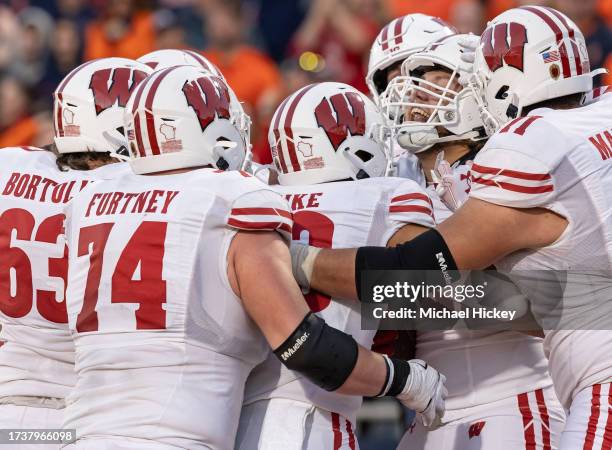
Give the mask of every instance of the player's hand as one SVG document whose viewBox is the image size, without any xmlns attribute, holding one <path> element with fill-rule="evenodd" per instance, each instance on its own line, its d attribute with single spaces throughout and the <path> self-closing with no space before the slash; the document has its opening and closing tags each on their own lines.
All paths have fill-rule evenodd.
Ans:
<svg viewBox="0 0 612 450">
<path fill-rule="evenodd" d="M 432 179 L 434 183 L 436 192 L 444 204 L 453 212 L 457 210 L 468 198 L 467 187 L 466 183 L 462 181 L 460 175 L 454 172 L 448 161 L 444 160 L 444 153 L 440 152 L 437 157 L 435 165 L 432 171 Z"/>
<path fill-rule="evenodd" d="M 406 385 L 403 390 L 397 397 L 403 404 L 416 412 L 418 418 L 426 428 L 431 430 L 439 427 L 445 411 L 445 399 L 448 393 L 444 385 L 446 378 L 435 369 L 427 364 L 426 362 L 418 359 L 408 361 L 410 368 L 410 374 L 407 379 Z"/>
<path fill-rule="evenodd" d="M 465 87 L 468 83 L 472 73 L 473 73 L 473 66 L 475 59 L 475 53 L 480 41 L 480 36 L 470 33 L 459 40 L 459 44 L 461 47 L 461 72 L 459 79 L 460 84 Z"/>
</svg>

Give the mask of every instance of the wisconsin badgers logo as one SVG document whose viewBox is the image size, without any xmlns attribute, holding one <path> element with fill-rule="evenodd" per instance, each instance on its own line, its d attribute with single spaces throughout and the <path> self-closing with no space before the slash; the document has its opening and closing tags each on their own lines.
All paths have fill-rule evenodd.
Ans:
<svg viewBox="0 0 612 450">
<path fill-rule="evenodd" d="M 125 107 L 131 93 L 137 85 L 147 77 L 147 73 L 129 68 L 121 67 L 113 69 L 105 69 L 97 71 L 93 74 L 89 86 L 92 91 L 97 115 L 116 104 L 117 102 L 120 107 Z"/>
<path fill-rule="evenodd" d="M 182 89 L 188 104 L 195 112 L 203 132 L 215 118 L 215 114 L 218 118 L 230 119 L 230 98 L 228 89 L 221 79 L 214 77 L 201 77 L 199 79 L 185 82 Z"/>
<path fill-rule="evenodd" d="M 324 130 L 334 149 L 338 150 L 339 145 L 348 137 L 349 131 L 351 136 L 359 135 L 364 136 L 366 120 L 364 103 L 359 95 L 353 92 L 348 92 L 341 94 L 335 94 L 328 99 L 324 98 L 315 109 L 314 113 L 318 126 Z"/>
<path fill-rule="evenodd" d="M 497 70 L 505 64 L 521 71 L 524 69 L 524 47 L 527 42 L 527 35 L 526 28 L 521 24 L 513 22 L 509 23 L 500 23 L 486 29 L 481 38 L 481 42 L 483 45 L 483 54 L 486 62 L 491 71 Z"/>
</svg>

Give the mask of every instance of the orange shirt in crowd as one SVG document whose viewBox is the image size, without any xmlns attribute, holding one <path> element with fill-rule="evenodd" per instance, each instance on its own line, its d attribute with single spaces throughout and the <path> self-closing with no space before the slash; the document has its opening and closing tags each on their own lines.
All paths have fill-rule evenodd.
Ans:
<svg viewBox="0 0 612 450">
<path fill-rule="evenodd" d="M 598 5 L 598 11 L 604 18 L 608 24 L 608 25 L 612 25 L 612 0 L 599 0 Z"/>
<path fill-rule="evenodd" d="M 421 13 L 433 16 L 438 17 L 444 20 L 449 20 L 451 9 L 456 0 L 430 0 L 426 1 L 418 0 L 387 0 L 388 5 L 388 9 L 392 17 L 397 17 L 413 13 Z"/>
<path fill-rule="evenodd" d="M 39 129 L 37 122 L 33 117 L 29 116 L 19 120 L 5 130 L 0 131 L 0 148 L 15 146 L 19 146 L 32 145 L 38 135 Z"/>
<path fill-rule="evenodd" d="M 108 39 L 105 32 L 105 19 L 95 21 L 87 26 L 85 34 L 85 60 L 108 57 L 121 57 L 135 59 L 154 50 L 155 36 L 155 31 L 152 14 L 148 12 L 139 12 L 134 15 L 129 29 L 123 37 L 114 42 Z"/>
<path fill-rule="evenodd" d="M 279 89 L 281 84 L 281 78 L 279 70 L 271 59 L 256 49 L 248 46 L 241 46 L 230 54 L 225 53 L 212 49 L 202 53 L 220 69 L 228 83 L 235 93 L 239 100 L 255 107 L 263 93 L 271 89 Z"/>
</svg>

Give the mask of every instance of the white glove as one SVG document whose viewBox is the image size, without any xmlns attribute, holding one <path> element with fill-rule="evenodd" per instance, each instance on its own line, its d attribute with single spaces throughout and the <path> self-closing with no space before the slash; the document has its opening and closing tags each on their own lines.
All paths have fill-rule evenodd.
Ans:
<svg viewBox="0 0 612 450">
<path fill-rule="evenodd" d="M 461 47 L 461 62 L 460 66 L 461 72 L 459 79 L 460 84 L 465 87 L 467 84 L 473 72 L 473 66 L 475 59 L 475 53 L 480 41 L 480 36 L 470 33 L 459 39 L 459 44 Z"/>
<path fill-rule="evenodd" d="M 303 243 L 292 241 L 290 248 L 293 275 L 300 286 L 304 288 L 309 288 L 315 261 L 317 254 L 320 252 L 321 248 L 313 247 Z"/>
<path fill-rule="evenodd" d="M 461 180 L 460 174 L 456 173 L 450 165 L 444 158 L 444 152 L 440 152 L 437 156 L 434 168 L 431 172 L 433 182 L 434 182 L 436 192 L 442 201 L 451 211 L 455 211 L 467 200 L 469 187 L 465 181 Z M 466 164 L 471 165 L 471 160 Z"/>
<path fill-rule="evenodd" d="M 401 402 L 409 408 L 415 411 L 419 419 L 424 426 L 429 429 L 435 429 L 442 425 L 441 420 L 445 411 L 445 398 L 449 394 L 444 384 L 447 378 L 424 361 L 418 359 L 414 359 L 407 362 L 410 366 L 410 373 L 405 386 L 401 393 L 396 396 Z"/>
</svg>

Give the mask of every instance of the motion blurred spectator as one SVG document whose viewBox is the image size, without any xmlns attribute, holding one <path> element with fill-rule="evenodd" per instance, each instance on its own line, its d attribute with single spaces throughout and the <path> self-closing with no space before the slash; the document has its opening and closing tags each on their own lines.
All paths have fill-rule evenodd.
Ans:
<svg viewBox="0 0 612 450">
<path fill-rule="evenodd" d="M 104 9 L 102 18 L 95 21 L 88 25 L 85 34 L 85 60 L 115 56 L 135 59 L 155 49 L 155 29 L 152 14 L 147 11 L 135 10 L 133 0 L 108 0 Z"/>
<path fill-rule="evenodd" d="M 269 57 L 254 47 L 245 43 L 243 32 L 243 25 L 242 6 L 240 1 L 232 0 L 216 1 L 207 11 L 206 20 L 206 31 L 210 46 L 203 54 L 219 68 L 239 99 L 245 103 L 245 110 L 250 114 L 253 121 L 252 132 L 253 143 L 261 138 L 265 125 L 266 112 L 278 104 L 281 94 L 281 78 L 278 69 Z"/>
<path fill-rule="evenodd" d="M 73 21 L 64 19 L 59 19 L 56 23 L 50 44 L 50 57 L 48 58 L 44 76 L 37 88 L 37 93 L 42 100 L 46 101 L 49 108 L 52 106 L 52 99 L 51 95 L 63 78 L 74 68 L 80 64 L 81 60 L 81 43 L 77 26 Z"/>
<path fill-rule="evenodd" d="M 91 8 L 90 2 L 86 2 L 85 0 L 37 0 L 30 2 L 32 6 L 37 6 L 46 10 L 55 20 L 66 19 L 73 21 L 76 25 L 81 33 L 83 32 L 87 23 L 94 19 L 94 13 Z"/>
<path fill-rule="evenodd" d="M 606 67 L 610 73 L 612 70 L 612 31 L 606 22 L 598 14 L 597 8 L 598 4 L 597 0 L 556 0 L 553 6 L 565 13 L 573 20 L 574 20 L 585 36 L 590 62 L 591 68 Z M 594 82 L 599 85 L 604 84 L 612 84 L 612 77 L 609 72 L 605 77 L 597 77 Z"/>
<path fill-rule="evenodd" d="M 203 54 L 217 65 L 240 100 L 245 102 L 256 109 L 261 100 L 272 95 L 278 97 L 280 85 L 280 74 L 273 62 L 263 53 L 244 42 L 242 31 L 243 18 L 241 14 L 241 5 L 239 1 L 226 0 L 212 5 L 208 11 L 206 18 L 206 30 L 210 45 Z"/>
<path fill-rule="evenodd" d="M 293 53 L 296 57 L 308 51 L 322 56 L 326 71 L 331 79 L 349 84 L 362 91 L 367 93 L 367 87 L 364 80 L 367 57 L 370 48 L 384 19 L 381 15 L 381 3 L 377 0 L 314 0 L 306 18 L 296 33 L 292 43 Z"/>
<path fill-rule="evenodd" d="M 599 12 L 602 16 L 609 26 L 612 26 L 612 0 L 599 0 L 598 5 L 598 10 Z"/>
<path fill-rule="evenodd" d="M 10 72 L 18 78 L 29 87 L 35 86 L 42 78 L 44 74 L 45 65 L 48 54 L 48 43 L 50 42 L 54 24 L 50 15 L 45 10 L 38 8 L 30 7 L 23 10 L 18 14 L 18 18 L 21 25 L 21 33 L 19 33 L 18 50 L 14 60 L 10 67 Z"/>
<path fill-rule="evenodd" d="M 155 30 L 155 49 L 183 49 L 188 48 L 186 41 L 185 31 L 180 23 L 179 23 L 177 15 L 171 9 L 162 9 L 157 11 L 153 14 Z"/>
<path fill-rule="evenodd" d="M 468 33 L 481 34 L 484 29 L 486 24 L 485 17 L 485 7 L 482 1 L 476 0 L 457 0 L 452 6 L 449 13 L 450 14 L 449 21 L 455 27 L 459 33 Z"/>
<path fill-rule="evenodd" d="M 0 102 L 0 147 L 28 145 L 39 146 L 51 143 L 52 133 L 49 115 L 43 112 L 36 117 L 31 116 L 29 109 L 30 99 L 26 86 L 13 76 L 5 76 L 0 81 L 0 98 L 2 98 L 2 102 Z"/>
<path fill-rule="evenodd" d="M 413 13 L 422 13 L 437 17 L 450 22 L 451 16 L 451 10 L 458 0 L 429 0 L 425 1 L 421 0 L 386 0 L 391 17 L 397 17 Z"/>
<path fill-rule="evenodd" d="M 20 29 L 20 25 L 13 11 L 9 8 L 3 5 L 0 5 L 0 70 L 6 69 L 8 65 L 13 63 L 16 55 L 18 51 L 18 47 L 17 43 L 19 39 Z"/>
<path fill-rule="evenodd" d="M 305 17 L 309 7 L 312 2 L 309 0 L 295 0 L 291 1 L 283 0 L 245 0 L 245 3 L 250 4 L 256 18 L 256 24 L 258 35 L 270 57 L 280 63 L 287 55 L 287 47 L 296 29 L 298 29 Z"/>
</svg>

